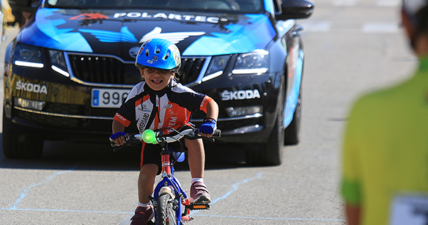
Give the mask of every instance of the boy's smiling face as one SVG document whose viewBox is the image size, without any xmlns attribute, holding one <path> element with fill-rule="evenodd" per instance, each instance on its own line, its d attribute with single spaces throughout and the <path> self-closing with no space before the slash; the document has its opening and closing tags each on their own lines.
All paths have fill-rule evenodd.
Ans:
<svg viewBox="0 0 428 225">
<path fill-rule="evenodd" d="M 159 91 L 165 88 L 174 77 L 174 71 L 155 69 L 151 68 L 147 68 L 141 69 L 140 67 L 140 72 L 142 77 L 150 88 L 156 91 Z"/>
</svg>

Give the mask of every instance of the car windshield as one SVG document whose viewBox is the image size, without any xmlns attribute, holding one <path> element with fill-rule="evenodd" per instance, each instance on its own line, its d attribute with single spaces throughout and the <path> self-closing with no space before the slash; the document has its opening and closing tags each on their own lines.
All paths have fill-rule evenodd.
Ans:
<svg viewBox="0 0 428 225">
<path fill-rule="evenodd" d="M 190 11 L 194 10 L 199 11 L 222 11 L 249 12 L 259 12 L 262 8 L 262 0 L 47 0 L 47 7 L 56 8 L 76 8 L 83 9 L 106 8 L 112 9 L 123 8 L 155 9 L 178 10 Z"/>
</svg>

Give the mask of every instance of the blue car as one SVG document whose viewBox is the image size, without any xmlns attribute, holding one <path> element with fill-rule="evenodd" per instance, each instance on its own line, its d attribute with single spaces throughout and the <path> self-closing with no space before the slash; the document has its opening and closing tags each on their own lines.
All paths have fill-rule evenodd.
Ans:
<svg viewBox="0 0 428 225">
<path fill-rule="evenodd" d="M 314 4 L 305 0 L 106 0 L 43 0 L 38 3 L 30 0 L 10 0 L 11 7 L 32 12 L 28 21 L 7 48 L 5 55 L 3 133 L 3 153 L 8 158 L 36 158 L 41 156 L 44 140 L 68 140 L 80 142 L 97 141 L 107 143 L 111 132 L 112 118 L 132 87 L 142 80 L 134 64 L 141 43 L 152 38 L 164 38 L 176 44 L 182 54 L 179 82 L 199 92 L 207 94 L 217 102 L 220 108 L 218 126 L 222 131 L 222 137 L 215 143 L 219 145 L 240 144 L 245 150 L 247 163 L 265 165 L 280 165 L 284 145 L 298 144 L 301 113 L 301 87 L 303 75 L 304 54 L 300 32 L 303 28 L 296 23 L 296 19 L 308 18 L 314 10 Z M 203 111 L 192 114 L 192 121 L 197 127 L 205 116 Z M 135 125 L 130 125 L 127 132 L 137 132 Z"/>
</svg>

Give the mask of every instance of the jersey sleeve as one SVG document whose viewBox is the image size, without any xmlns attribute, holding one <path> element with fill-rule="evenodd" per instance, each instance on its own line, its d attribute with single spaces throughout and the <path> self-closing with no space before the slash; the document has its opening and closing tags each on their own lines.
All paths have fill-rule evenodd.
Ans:
<svg viewBox="0 0 428 225">
<path fill-rule="evenodd" d="M 125 101 L 118 110 L 115 115 L 113 119 L 119 122 L 126 127 L 128 127 L 129 126 L 131 122 L 135 120 L 135 106 L 138 92 L 137 88 L 134 87 L 130 92 L 128 95 L 127 99 Z"/>
<path fill-rule="evenodd" d="M 212 98 L 208 96 L 204 96 L 203 100 L 201 102 L 199 110 L 201 110 L 205 112 L 206 114 L 207 112 L 207 106 L 210 101 L 214 101 L 213 100 Z"/>
<path fill-rule="evenodd" d="M 360 168 L 361 163 L 360 162 L 359 148 L 360 136 L 359 127 L 362 121 L 361 121 L 359 113 L 360 107 L 357 103 L 351 110 L 351 112 L 349 116 L 348 123 L 345 130 L 344 139 L 342 147 L 342 172 L 341 189 L 341 193 L 346 203 L 354 205 L 360 205 L 362 201 L 362 192 Z"/>
<path fill-rule="evenodd" d="M 212 101 L 213 99 L 201 93 L 197 92 L 194 91 L 189 88 L 180 85 L 171 92 L 171 96 L 169 96 L 169 100 L 170 99 L 175 103 L 176 103 L 192 112 L 199 110 L 206 112 L 206 110 L 208 102 Z"/>
</svg>

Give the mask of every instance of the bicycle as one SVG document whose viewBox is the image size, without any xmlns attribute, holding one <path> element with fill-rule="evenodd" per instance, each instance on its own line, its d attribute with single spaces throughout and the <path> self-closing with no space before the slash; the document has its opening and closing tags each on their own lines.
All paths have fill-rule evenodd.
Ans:
<svg viewBox="0 0 428 225">
<path fill-rule="evenodd" d="M 208 204 L 191 204 L 179 181 L 174 175 L 174 165 L 177 160 L 184 155 L 184 153 L 174 154 L 175 152 L 170 151 L 168 147 L 168 143 L 176 142 L 182 138 L 193 140 L 199 138 L 208 140 L 212 142 L 215 141 L 214 137 L 221 137 L 221 131 L 217 129 L 214 133 L 212 137 L 205 137 L 198 134 L 198 128 L 193 128 L 191 129 L 185 129 L 181 131 L 173 129 L 177 134 L 173 136 L 164 135 L 161 130 L 154 131 L 149 129 L 144 131 L 142 134 L 128 135 L 125 139 L 126 143 L 123 145 L 117 146 L 112 142 L 113 151 L 117 151 L 123 147 L 137 145 L 143 141 L 150 144 L 159 144 L 161 147 L 161 160 L 162 170 L 161 174 L 162 178 L 157 184 L 152 196 L 148 196 L 153 205 L 155 216 L 154 215 L 155 222 L 151 224 L 164 225 L 179 225 L 185 222 L 189 222 L 194 219 L 190 215 L 190 210 L 208 210 L 211 206 Z"/>
</svg>

